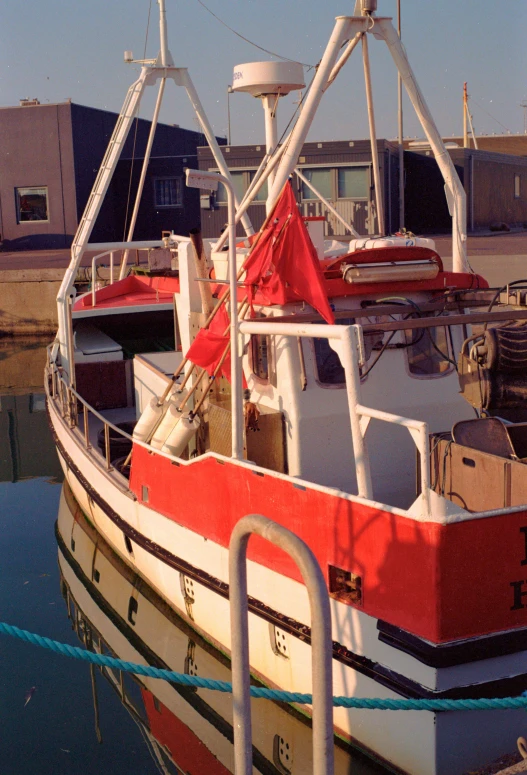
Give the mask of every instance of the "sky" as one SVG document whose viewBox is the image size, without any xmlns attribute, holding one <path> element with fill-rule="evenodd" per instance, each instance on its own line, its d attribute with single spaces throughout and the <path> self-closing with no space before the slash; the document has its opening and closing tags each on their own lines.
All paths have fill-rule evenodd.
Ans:
<svg viewBox="0 0 527 775">
<path fill-rule="evenodd" d="M 129 84 L 137 78 L 139 65 L 124 63 L 123 52 L 131 49 L 136 59 L 147 57 L 156 57 L 159 47 L 158 6 L 156 0 L 3 0 L 0 11 L 0 107 L 17 105 L 22 97 L 53 103 L 70 98 L 75 103 L 119 112 Z M 527 0 L 434 0 L 402 0 L 402 37 L 412 68 L 441 133 L 446 137 L 462 133 L 462 82 L 467 81 L 476 134 L 524 133 L 525 110 L 519 104 L 527 99 Z M 197 0 L 166 0 L 169 47 L 177 66 L 187 67 L 216 135 L 227 135 L 227 91 L 235 64 L 277 58 L 258 50 L 220 24 Z M 202 0 L 223 22 L 254 43 L 280 55 L 313 66 L 322 56 L 337 15 L 353 15 L 354 0 Z M 307 139 L 312 141 L 360 139 L 368 136 L 361 53 L 357 48 L 332 87 L 326 92 Z M 377 137 L 395 138 L 397 134 L 397 75 L 385 44 L 369 36 Z M 242 93 L 230 96 L 232 144 L 256 144 L 264 141 L 263 111 L 258 100 Z M 160 120 L 196 130 L 196 120 L 183 88 L 168 84 Z M 278 111 L 279 134 L 283 131 L 296 107 L 297 93 L 281 99 Z M 404 101 L 404 136 L 423 137 L 423 133 L 406 97 Z M 151 118 L 156 90 L 150 87 L 142 100 L 140 116 Z M 396 0 L 378 0 L 378 15 L 397 17 Z M 306 81 L 311 80 L 314 70 L 305 68 Z"/>
</svg>

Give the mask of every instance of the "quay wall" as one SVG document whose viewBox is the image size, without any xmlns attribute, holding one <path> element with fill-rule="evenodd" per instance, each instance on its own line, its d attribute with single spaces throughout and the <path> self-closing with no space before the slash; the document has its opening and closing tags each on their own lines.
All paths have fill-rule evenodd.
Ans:
<svg viewBox="0 0 527 775">
<path fill-rule="evenodd" d="M 56 299 L 64 273 L 63 269 L 20 269 L 0 271 L 0 336 L 31 335 L 53 336 L 57 328 L 57 318 Z"/>
</svg>

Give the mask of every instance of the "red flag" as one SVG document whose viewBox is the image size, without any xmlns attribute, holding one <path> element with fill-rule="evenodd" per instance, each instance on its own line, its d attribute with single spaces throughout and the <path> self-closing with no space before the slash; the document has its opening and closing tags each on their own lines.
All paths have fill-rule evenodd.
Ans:
<svg viewBox="0 0 527 775">
<path fill-rule="evenodd" d="M 211 322 L 208 329 L 200 329 L 187 353 L 186 357 L 196 365 L 206 369 L 209 375 L 213 374 L 230 342 L 229 319 L 224 303 Z M 229 350 L 223 362 L 218 376 L 224 376 L 230 383 L 231 375 L 231 357 Z M 246 377 L 242 374 L 243 386 L 247 388 Z"/>
<path fill-rule="evenodd" d="M 272 304 L 284 304 L 288 299 L 287 286 L 301 299 L 315 308 L 328 323 L 333 324 L 334 318 L 324 285 L 324 279 L 317 254 L 306 227 L 299 213 L 291 185 L 288 182 L 276 204 L 268 224 L 255 248 L 245 263 L 249 299 L 253 300 L 255 286 L 262 295 L 265 303 Z"/>
</svg>

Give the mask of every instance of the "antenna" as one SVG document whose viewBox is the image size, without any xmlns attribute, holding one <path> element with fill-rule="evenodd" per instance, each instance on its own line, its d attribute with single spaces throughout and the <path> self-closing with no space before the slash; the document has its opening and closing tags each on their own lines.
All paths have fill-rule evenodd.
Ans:
<svg viewBox="0 0 527 775">
<path fill-rule="evenodd" d="M 523 100 L 520 104 L 520 107 L 524 109 L 524 134 L 527 134 L 527 100 Z"/>
</svg>

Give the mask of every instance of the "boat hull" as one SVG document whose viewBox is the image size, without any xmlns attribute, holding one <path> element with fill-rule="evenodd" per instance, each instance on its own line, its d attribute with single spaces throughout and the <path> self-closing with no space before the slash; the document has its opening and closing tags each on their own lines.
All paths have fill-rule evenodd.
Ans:
<svg viewBox="0 0 527 775">
<path fill-rule="evenodd" d="M 207 640 L 228 655 L 230 650 L 228 587 L 228 548 L 147 506 L 125 486 L 116 487 L 102 465 L 83 449 L 81 433 L 76 436 L 63 420 L 53 401 L 48 402 L 49 414 L 65 476 L 83 512 L 125 562 L 140 575 Z M 527 653 L 520 648 L 504 656 L 440 666 L 429 664 L 435 660 L 411 653 L 411 648 L 403 648 L 384 621 L 332 598 L 333 638 L 333 694 L 360 697 L 447 697 L 517 695 L 525 682 L 521 669 Z M 437 713 L 414 711 L 402 713 L 334 708 L 334 721 L 336 734 L 383 759 L 391 768 L 413 775 L 457 775 L 514 748 L 516 738 L 522 732 L 525 718 L 523 711 L 500 711 Z M 248 560 L 250 661 L 254 674 L 268 685 L 295 692 L 311 692 L 311 661 L 309 605 L 305 586 L 290 574 L 272 568 L 254 558 Z"/>
</svg>

